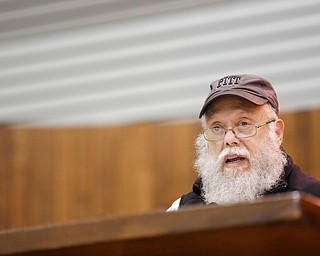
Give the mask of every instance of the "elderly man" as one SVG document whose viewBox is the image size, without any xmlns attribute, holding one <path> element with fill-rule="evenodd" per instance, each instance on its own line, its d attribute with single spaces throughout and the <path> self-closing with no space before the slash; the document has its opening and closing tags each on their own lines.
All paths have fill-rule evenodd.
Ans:
<svg viewBox="0 0 320 256">
<path fill-rule="evenodd" d="M 200 204 L 227 204 L 256 199 L 265 195 L 290 191 L 302 191 L 320 197 L 320 181 L 303 172 L 298 166 L 294 164 L 292 159 L 281 146 L 284 132 L 284 121 L 278 118 L 279 110 L 277 96 L 270 82 L 263 78 L 253 75 L 246 74 L 228 76 L 213 82 L 210 86 L 211 90 L 200 112 L 199 118 L 201 118 L 203 131 L 197 138 L 196 147 L 198 155 L 195 164 L 199 177 L 193 184 L 193 191 L 176 200 L 167 211 L 172 211 L 187 205 Z"/>
</svg>

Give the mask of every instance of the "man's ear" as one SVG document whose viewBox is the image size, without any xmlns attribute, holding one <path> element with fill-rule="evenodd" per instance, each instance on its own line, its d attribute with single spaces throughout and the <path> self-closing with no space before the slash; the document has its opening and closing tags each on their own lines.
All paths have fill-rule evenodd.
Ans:
<svg viewBox="0 0 320 256">
<path fill-rule="evenodd" d="M 282 119 L 278 119 L 277 121 L 276 119 L 276 132 L 278 139 L 278 143 L 280 147 L 283 141 L 284 133 L 285 125 L 283 120 Z"/>
</svg>

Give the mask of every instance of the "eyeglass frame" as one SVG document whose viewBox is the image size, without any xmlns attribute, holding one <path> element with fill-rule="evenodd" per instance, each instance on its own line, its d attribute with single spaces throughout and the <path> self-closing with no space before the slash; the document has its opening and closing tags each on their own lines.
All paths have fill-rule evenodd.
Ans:
<svg viewBox="0 0 320 256">
<path fill-rule="evenodd" d="M 211 140 L 207 139 L 205 133 L 207 130 L 211 130 L 212 132 L 213 126 L 212 128 L 208 128 L 203 131 L 202 132 L 203 135 L 206 141 L 214 142 L 216 141 L 220 141 L 224 139 L 226 134 L 228 131 L 232 131 L 235 137 L 239 139 L 249 138 L 255 136 L 257 133 L 258 129 L 264 126 L 273 122 L 277 121 L 277 119 L 272 119 L 262 124 L 257 125 L 251 124 L 248 125 L 253 125 L 255 129 L 255 133 L 252 135 L 245 137 L 238 137 L 233 129 L 239 126 L 240 125 L 235 126 L 232 128 L 227 129 L 221 126 L 221 127 L 224 131 L 224 133 L 221 139 Z"/>
</svg>

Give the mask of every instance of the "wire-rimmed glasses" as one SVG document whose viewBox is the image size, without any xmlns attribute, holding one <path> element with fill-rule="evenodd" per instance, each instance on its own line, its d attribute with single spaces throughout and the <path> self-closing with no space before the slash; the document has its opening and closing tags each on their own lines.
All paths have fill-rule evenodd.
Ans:
<svg viewBox="0 0 320 256">
<path fill-rule="evenodd" d="M 232 128 L 226 129 L 223 127 L 219 125 L 214 125 L 214 126 L 203 131 L 204 138 L 208 141 L 216 141 L 223 140 L 225 136 L 228 131 L 232 131 L 237 138 L 247 138 L 255 136 L 257 134 L 257 130 L 263 126 L 275 121 L 277 120 L 273 119 L 259 125 L 250 124 L 246 122 L 242 122 L 238 125 Z"/>
</svg>

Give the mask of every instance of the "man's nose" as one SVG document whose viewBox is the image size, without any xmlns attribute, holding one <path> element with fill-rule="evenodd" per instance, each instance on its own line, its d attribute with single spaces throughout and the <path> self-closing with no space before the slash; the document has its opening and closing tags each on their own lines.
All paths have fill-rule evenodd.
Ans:
<svg viewBox="0 0 320 256">
<path fill-rule="evenodd" d="M 224 141 L 225 145 L 229 146 L 233 146 L 233 145 L 235 146 L 239 144 L 239 140 L 236 136 L 234 131 L 232 129 L 228 129 L 225 134 Z"/>
</svg>

